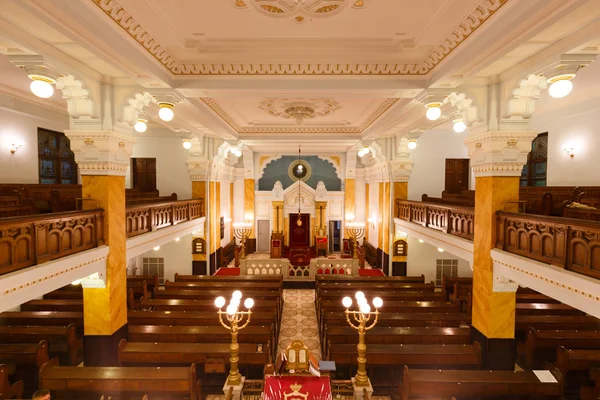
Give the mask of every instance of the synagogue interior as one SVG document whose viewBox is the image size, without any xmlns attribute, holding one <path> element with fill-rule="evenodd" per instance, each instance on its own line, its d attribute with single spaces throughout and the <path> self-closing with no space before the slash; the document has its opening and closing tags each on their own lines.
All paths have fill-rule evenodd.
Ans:
<svg viewBox="0 0 600 400">
<path fill-rule="evenodd" d="M 64 400 L 434 400 L 497 399 L 600 400 L 600 161 L 600 62 L 600 0 L 2 0 L 0 10 L 0 399 Z"/>
</svg>

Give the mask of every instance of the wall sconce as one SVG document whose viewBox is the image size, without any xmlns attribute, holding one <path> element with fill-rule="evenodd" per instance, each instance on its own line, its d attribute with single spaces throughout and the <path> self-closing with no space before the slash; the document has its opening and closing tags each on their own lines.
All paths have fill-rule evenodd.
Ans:
<svg viewBox="0 0 600 400">
<path fill-rule="evenodd" d="M 572 147 L 565 147 L 564 150 L 571 158 L 573 158 L 575 154 L 575 149 Z"/>
<path fill-rule="evenodd" d="M 376 218 L 372 217 L 367 219 L 369 220 L 368 221 L 370 225 L 371 229 L 375 229 L 375 226 Z"/>
<path fill-rule="evenodd" d="M 13 154 L 19 150 L 22 146 L 21 144 L 11 144 L 10 147 L 10 153 Z"/>
<path fill-rule="evenodd" d="M 232 219 L 228 217 L 225 217 L 224 220 L 225 223 L 231 223 L 232 221 Z"/>
</svg>

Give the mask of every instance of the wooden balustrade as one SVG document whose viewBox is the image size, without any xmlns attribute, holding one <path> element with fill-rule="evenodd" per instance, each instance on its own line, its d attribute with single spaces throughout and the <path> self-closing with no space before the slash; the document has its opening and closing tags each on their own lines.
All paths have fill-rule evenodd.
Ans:
<svg viewBox="0 0 600 400">
<path fill-rule="evenodd" d="M 398 218 L 453 235 L 467 239 L 472 240 L 474 231 L 474 208 L 472 207 L 443 205 L 410 201 L 398 201 L 396 206 Z"/>
<path fill-rule="evenodd" d="M 99 209 L 91 210 L 15 217 L 0 219 L 0 275 L 93 248 L 104 243 L 103 226 L 103 210 Z"/>
<path fill-rule="evenodd" d="M 126 227 L 127 237 L 133 237 L 138 235 L 199 218 L 204 216 L 204 203 L 202 199 L 189 200 L 169 202 L 162 203 L 130 206 L 126 207 Z"/>
<path fill-rule="evenodd" d="M 600 279 L 600 222 L 588 221 L 575 219 L 505 212 L 497 212 L 497 238 L 496 247 L 505 251 L 554 265 L 575 272 Z"/>
</svg>

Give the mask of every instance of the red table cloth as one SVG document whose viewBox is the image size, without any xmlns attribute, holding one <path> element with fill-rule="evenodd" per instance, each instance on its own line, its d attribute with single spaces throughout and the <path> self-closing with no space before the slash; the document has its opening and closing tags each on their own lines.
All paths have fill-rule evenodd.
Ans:
<svg viewBox="0 0 600 400">
<path fill-rule="evenodd" d="M 265 378 L 264 395 L 264 400 L 332 400 L 330 381 L 329 377 L 303 376 L 268 376 Z"/>
</svg>

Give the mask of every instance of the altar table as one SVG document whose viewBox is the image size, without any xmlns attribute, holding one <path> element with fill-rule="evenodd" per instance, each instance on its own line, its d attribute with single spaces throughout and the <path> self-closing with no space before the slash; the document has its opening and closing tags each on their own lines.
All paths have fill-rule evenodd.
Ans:
<svg viewBox="0 0 600 400">
<path fill-rule="evenodd" d="M 264 400 L 332 400 L 330 381 L 329 377 L 303 376 L 285 375 L 283 376 L 268 376 L 265 378 L 264 395 Z"/>
</svg>

